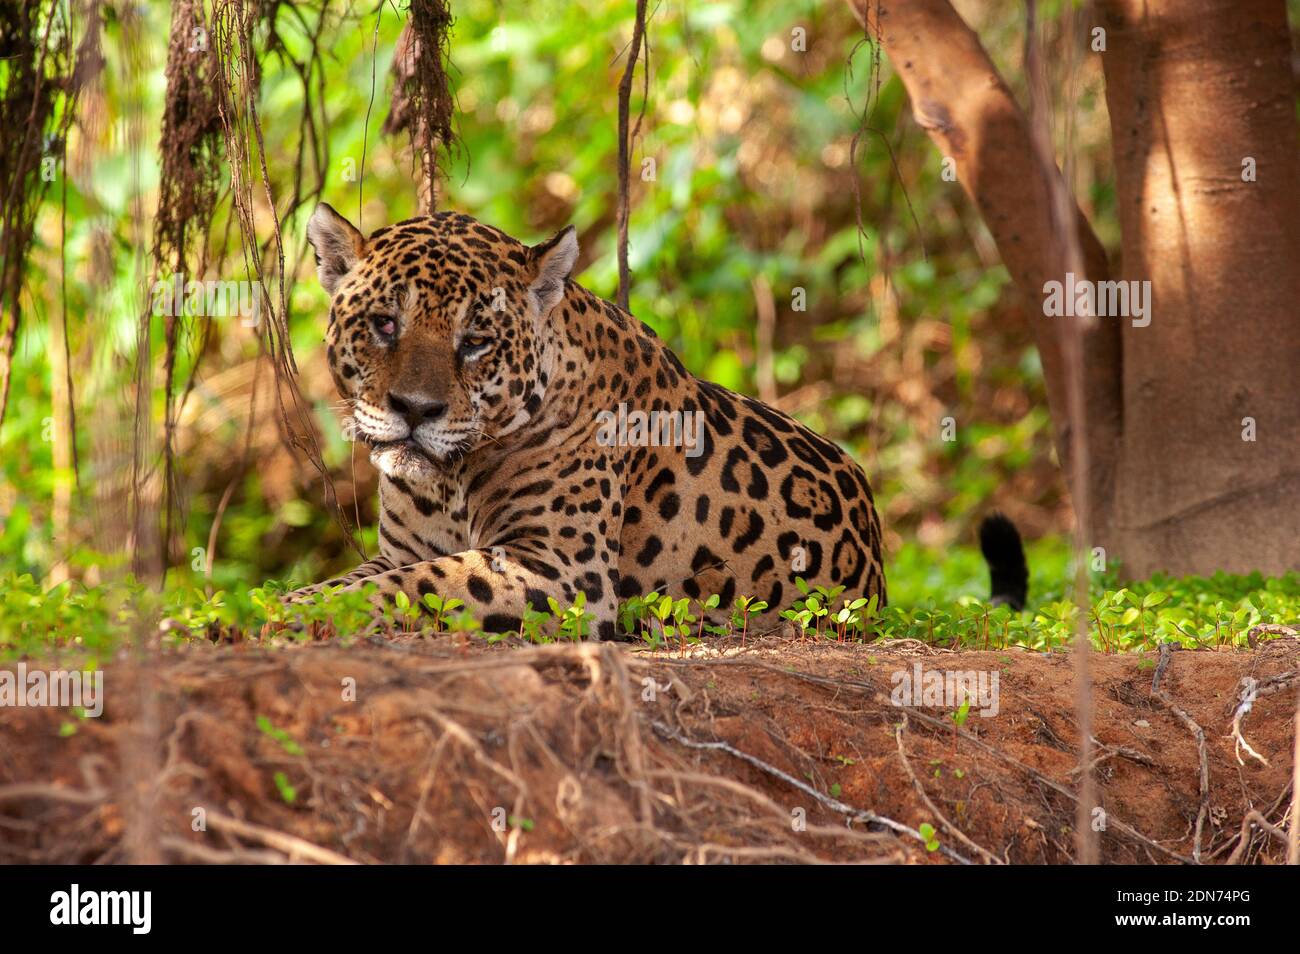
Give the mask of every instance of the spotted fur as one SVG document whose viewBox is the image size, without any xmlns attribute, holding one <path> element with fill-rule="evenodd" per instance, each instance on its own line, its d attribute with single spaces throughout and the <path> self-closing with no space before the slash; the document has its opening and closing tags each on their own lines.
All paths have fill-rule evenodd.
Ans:
<svg viewBox="0 0 1300 954">
<path fill-rule="evenodd" d="M 326 345 L 330 371 L 380 474 L 380 556 L 330 584 L 377 584 L 380 600 L 404 591 L 414 602 L 430 592 L 466 601 L 490 633 L 517 630 L 526 602 L 542 608 L 550 595 L 566 606 L 582 591 L 599 637 L 613 637 L 619 600 L 652 591 L 690 597 L 717 593 L 726 609 L 739 594 L 768 602 L 760 626 L 797 597 L 796 577 L 885 601 L 880 525 L 867 478 L 842 450 L 774 408 L 693 376 L 649 327 L 569 279 L 579 249 L 572 227 L 532 248 L 466 215 L 442 212 L 379 229 L 367 239 L 327 205 L 321 205 L 308 227 L 322 284 L 332 297 Z M 689 446 L 611 444 L 610 417 L 624 409 L 698 415 L 701 429 Z"/>
</svg>

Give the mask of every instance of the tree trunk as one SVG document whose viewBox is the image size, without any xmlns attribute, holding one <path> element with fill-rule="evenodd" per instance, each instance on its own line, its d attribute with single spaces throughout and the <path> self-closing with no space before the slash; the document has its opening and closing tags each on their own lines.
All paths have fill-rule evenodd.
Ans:
<svg viewBox="0 0 1300 954">
<path fill-rule="evenodd" d="M 1282 0 L 1106 0 L 1102 4 L 1107 43 L 1103 57 L 1116 163 L 1124 249 L 1122 270 L 1111 276 L 1105 253 L 1081 213 L 1075 216 L 1085 275 L 1075 278 L 1150 281 L 1149 324 L 1138 328 L 1132 318 L 1100 317 L 1083 340 L 1088 476 L 1084 489 L 1092 505 L 1087 542 L 1123 562 L 1127 574 L 1283 571 L 1300 567 L 1300 469 L 1293 462 L 1300 435 L 1300 326 L 1300 158 L 1291 103 L 1290 46 Z M 909 93 L 916 118 L 956 168 L 959 182 L 975 202 L 1032 314 L 1061 460 L 1071 459 L 1062 344 L 1066 318 L 1044 316 L 1044 282 L 1065 279 L 1067 251 L 1051 210 L 1052 181 L 1035 155 L 1028 121 L 970 29 L 945 0 L 848 0 L 851 9 L 881 43 Z M 1253 158 L 1257 181 L 1242 181 L 1243 159 Z"/>
<path fill-rule="evenodd" d="M 1129 571 L 1141 575 L 1160 569 L 1181 573 L 1260 570 L 1271 573 L 1300 568 L 1300 232 L 1300 168 L 1287 21 L 1283 0 L 1107 0 L 1099 6 L 1108 46 L 1102 57 L 1111 125 L 1124 253 L 1120 278 L 1151 281 L 1153 314 L 1147 328 L 1123 323 L 1123 401 L 1126 412 L 1117 472 L 1114 541 Z"/>
</svg>

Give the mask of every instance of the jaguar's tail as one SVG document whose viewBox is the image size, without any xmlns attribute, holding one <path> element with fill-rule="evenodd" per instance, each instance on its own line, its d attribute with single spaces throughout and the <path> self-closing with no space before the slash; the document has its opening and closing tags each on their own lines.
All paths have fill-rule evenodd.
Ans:
<svg viewBox="0 0 1300 954">
<path fill-rule="evenodd" d="M 1024 608 L 1028 591 L 1029 573 L 1020 534 L 1011 520 L 999 513 L 992 513 L 982 520 L 979 530 L 980 548 L 989 567 L 991 580 L 991 604 L 996 605 L 1006 604 L 1018 611 Z"/>
</svg>

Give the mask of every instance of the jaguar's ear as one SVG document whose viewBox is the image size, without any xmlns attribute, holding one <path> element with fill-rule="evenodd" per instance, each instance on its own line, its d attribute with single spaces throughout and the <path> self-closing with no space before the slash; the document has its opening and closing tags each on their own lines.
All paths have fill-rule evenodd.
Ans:
<svg viewBox="0 0 1300 954">
<path fill-rule="evenodd" d="M 307 232 L 308 238 L 315 252 L 319 279 L 326 292 L 331 295 L 339 283 L 364 253 L 365 239 L 361 232 L 329 205 L 322 202 L 317 207 L 309 220 Z"/>
<path fill-rule="evenodd" d="M 569 277 L 578 256 L 579 248 L 574 227 L 570 224 L 551 238 L 529 249 L 529 258 L 534 276 L 529 286 L 529 295 L 539 316 L 545 316 L 563 297 L 565 280 Z"/>
</svg>

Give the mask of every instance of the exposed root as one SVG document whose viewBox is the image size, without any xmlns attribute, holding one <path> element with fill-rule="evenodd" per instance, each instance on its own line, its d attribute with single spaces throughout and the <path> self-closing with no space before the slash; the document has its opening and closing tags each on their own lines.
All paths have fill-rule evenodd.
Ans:
<svg viewBox="0 0 1300 954">
<path fill-rule="evenodd" d="M 1290 638 L 1300 638 L 1300 629 L 1280 624 L 1261 624 L 1255 626 L 1248 631 L 1246 638 L 1250 648 L 1256 648 L 1259 644 L 1259 638 L 1263 635 L 1272 635 Z"/>
<path fill-rule="evenodd" d="M 269 650 L 195 647 L 161 653 L 142 682 L 134 660 L 114 660 L 112 678 L 157 694 L 148 706 L 141 692 L 116 693 L 106 716 L 61 739 L 56 709 L 9 709 L 0 723 L 0 858 L 12 862 L 122 863 L 146 848 L 127 839 L 146 835 L 159 859 L 211 864 L 354 863 L 1024 863 L 1073 861 L 1074 747 L 1060 690 L 1070 677 L 1058 659 L 1025 653 L 1006 665 L 1000 717 L 956 726 L 942 711 L 892 705 L 887 667 L 912 666 L 912 650 L 768 639 L 736 656 L 685 659 L 608 644 L 533 646 L 400 638 L 378 644 L 308 644 Z M 1216 724 L 1203 701 L 1251 671 L 1261 687 L 1286 684 L 1279 655 L 1188 653 L 1178 658 L 1183 705 L 1148 697 L 1133 659 L 1099 658 L 1097 778 L 1107 801 L 1107 832 L 1099 847 L 1108 862 L 1271 862 L 1288 820 L 1290 766 L 1262 766 L 1240 779 L 1241 803 L 1207 806 L 1208 749 L 1224 735 L 1220 762 L 1229 763 L 1228 712 Z M 1114 742 L 1159 703 L 1178 717 L 1140 730 L 1154 744 L 1141 748 Z M 1273 701 L 1256 728 L 1261 751 L 1291 743 L 1289 718 L 1275 726 Z M 155 721 L 155 758 L 127 759 L 146 711 Z M 139 792 L 148 790 L 154 810 L 147 829 L 131 828 Z M 944 654 L 943 665 L 986 666 L 989 654 Z M 926 820 L 943 833 L 938 849 L 918 831 Z M 1184 812 L 1191 798 L 1203 807 L 1194 826 Z M 1230 814 L 1244 820 L 1242 833 L 1220 827 Z M 1182 764 L 1201 756 L 1199 785 Z"/>
<path fill-rule="evenodd" d="M 1294 684 L 1300 677 L 1300 669 L 1272 677 L 1261 682 L 1250 676 L 1242 677 L 1238 705 L 1234 711 L 1231 736 L 1235 741 L 1238 764 L 1246 764 L 1240 754 L 1242 750 L 1266 766 L 1270 763 L 1249 744 L 1242 733 L 1242 722 L 1260 697 L 1270 695 Z"/>
<path fill-rule="evenodd" d="M 1285 844 L 1289 841 L 1287 833 L 1267 820 L 1264 816 L 1257 811 L 1253 810 L 1247 813 L 1243 820 L 1240 836 L 1237 846 L 1229 857 L 1226 863 L 1230 865 L 1236 865 L 1240 863 L 1244 855 L 1250 848 L 1252 841 L 1252 829 L 1256 827 Z"/>
<path fill-rule="evenodd" d="M 19 783 L 0 787 L 0 802 L 32 800 L 46 800 L 78 805 L 93 805 L 102 803 L 110 794 L 100 780 L 100 772 L 104 767 L 104 760 L 97 756 L 89 756 L 81 760 L 80 768 L 86 787 L 80 790 L 44 783 Z"/>
<path fill-rule="evenodd" d="M 1202 860 L 1201 853 L 1202 835 L 1209 807 L 1209 773 L 1207 747 L 1205 733 L 1201 726 L 1173 701 L 1165 691 L 1159 688 L 1160 679 L 1172 655 L 1173 643 L 1164 643 L 1160 650 L 1160 661 L 1152 685 L 1152 696 L 1180 720 L 1192 734 L 1196 742 L 1200 768 L 1199 775 L 1200 802 L 1194 828 L 1193 858 L 1199 865 Z"/>
</svg>

